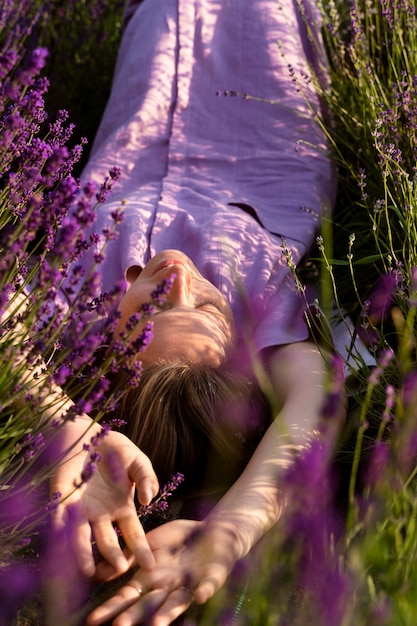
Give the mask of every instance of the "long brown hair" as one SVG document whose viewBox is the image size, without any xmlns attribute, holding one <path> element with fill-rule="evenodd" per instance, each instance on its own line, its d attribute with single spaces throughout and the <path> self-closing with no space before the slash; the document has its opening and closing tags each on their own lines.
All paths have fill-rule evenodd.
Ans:
<svg viewBox="0 0 417 626">
<path fill-rule="evenodd" d="M 151 365 L 144 369 L 139 386 L 126 391 L 122 399 L 119 413 L 127 423 L 124 432 L 150 457 L 161 485 L 176 471 L 185 475 L 184 490 L 187 495 L 223 491 L 235 480 L 246 464 L 270 420 L 269 405 L 255 380 L 232 371 L 225 364 L 219 368 L 179 361 Z"/>
</svg>

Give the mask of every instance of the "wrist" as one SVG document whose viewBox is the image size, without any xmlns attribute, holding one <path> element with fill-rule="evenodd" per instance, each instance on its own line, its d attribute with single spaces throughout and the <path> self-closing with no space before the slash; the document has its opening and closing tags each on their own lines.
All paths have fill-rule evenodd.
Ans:
<svg viewBox="0 0 417 626">
<path fill-rule="evenodd" d="M 278 486 L 279 482 L 274 474 L 268 482 L 266 476 L 264 489 L 247 488 L 253 481 L 239 480 L 224 496 L 206 519 L 206 524 L 213 528 L 217 528 L 217 532 L 223 534 L 225 539 L 231 546 L 236 556 L 236 560 L 244 558 L 258 541 L 280 518 L 284 504 L 282 494 Z"/>
<path fill-rule="evenodd" d="M 57 429 L 57 435 L 56 439 L 58 448 L 61 454 L 68 452 L 80 451 L 84 448 L 84 444 L 88 444 L 93 436 L 98 434 L 102 429 L 100 425 L 86 415 L 82 415 L 70 420 L 64 421 Z"/>
<path fill-rule="evenodd" d="M 213 546 L 221 546 L 222 552 L 226 553 L 230 556 L 230 560 L 234 563 L 245 557 L 256 542 L 251 531 L 247 524 L 245 524 L 239 515 L 227 515 L 213 513 L 204 521 L 202 530 L 208 537 Z"/>
<path fill-rule="evenodd" d="M 79 476 L 83 468 L 89 453 L 92 438 L 98 434 L 102 430 L 100 425 L 94 422 L 88 415 L 77 416 L 74 420 L 64 422 L 57 428 L 54 436 L 50 438 L 50 443 L 48 447 L 48 461 L 53 473 L 51 477 L 51 486 L 62 481 L 67 482 L 71 477 L 71 483 L 75 480 L 79 480 Z"/>
</svg>

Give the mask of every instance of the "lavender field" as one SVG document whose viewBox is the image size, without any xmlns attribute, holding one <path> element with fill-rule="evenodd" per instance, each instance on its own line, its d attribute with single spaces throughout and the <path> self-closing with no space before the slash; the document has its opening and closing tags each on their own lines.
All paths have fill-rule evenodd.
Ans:
<svg viewBox="0 0 417 626">
<path fill-rule="evenodd" d="M 324 444 L 313 445 L 288 469 L 283 482 L 287 504 L 280 521 L 238 568 L 228 584 L 188 624 L 232 624 L 258 626 L 304 626 L 311 623 L 327 626 L 414 626 L 417 619 L 417 364 L 416 356 L 417 264 L 417 4 L 411 0 L 318 0 L 323 20 L 323 36 L 328 51 L 330 84 L 325 89 L 317 82 L 327 115 L 320 122 L 327 132 L 339 174 L 339 190 L 333 222 L 325 222 L 310 263 L 321 287 L 316 309 L 330 324 L 335 314 L 346 325 L 351 357 L 346 379 L 330 378 L 325 413 L 331 416 L 343 392 L 347 396 L 348 420 L 332 459 Z M 95 207 L 108 197 L 120 174 L 115 168 L 99 187 L 78 181 L 109 93 L 120 36 L 123 1 L 3 0 L 0 7 L 0 330 L 0 626 L 26 626 L 53 622 L 43 581 L 56 568 L 56 554 L 63 554 L 60 537 L 50 529 L 50 517 L 60 504 L 61 493 L 48 494 L 48 480 L 59 461 L 51 445 L 61 424 L 76 414 L 89 413 L 109 430 L 119 428 L 113 413 L 123 391 L 122 386 L 110 394 L 108 378 L 122 368 L 125 346 L 101 358 L 100 347 L 109 345 L 114 319 L 98 331 L 92 321 L 104 303 L 96 293 L 96 272 L 105 250 L 95 256 L 96 266 L 85 280 L 75 305 L 69 312 L 56 306 L 56 294 L 72 263 L 95 243 L 84 233 L 94 222 Z M 67 554 L 66 574 L 52 593 L 61 608 L 61 626 L 84 624 L 87 589 Z M 90 465 L 82 476 L 74 476 L 74 490 L 87 480 L 99 462 L 92 437 Z M 376 364 L 370 368 L 354 350 L 356 336 L 365 343 Z M 142 370 L 136 360 L 127 374 L 134 386 Z M 111 240 L 122 214 L 116 211 L 106 237 Z M 63 339 L 67 332 L 78 339 L 70 348 Z M 138 348 L 145 349 L 149 337 L 143 333 Z M 163 490 L 157 508 L 176 483 Z M 119 293 L 106 294 L 107 306 Z M 294 75 L 302 90 L 305 77 Z M 295 277 L 302 290 L 304 274 Z"/>
</svg>

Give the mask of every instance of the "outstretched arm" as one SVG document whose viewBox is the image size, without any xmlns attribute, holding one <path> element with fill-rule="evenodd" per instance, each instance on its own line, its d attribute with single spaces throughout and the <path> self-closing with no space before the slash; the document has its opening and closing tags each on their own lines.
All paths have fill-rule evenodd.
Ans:
<svg viewBox="0 0 417 626">
<path fill-rule="evenodd" d="M 146 623 L 162 626 L 168 625 L 189 606 L 193 598 L 198 603 L 204 603 L 221 587 L 237 561 L 246 556 L 255 543 L 278 521 L 283 506 L 280 491 L 280 478 L 293 459 L 295 452 L 307 446 L 312 437 L 316 436 L 321 417 L 321 411 L 326 395 L 327 368 L 323 358 L 316 346 L 308 341 L 276 348 L 270 355 L 269 364 L 272 382 L 282 408 L 277 419 L 267 431 L 245 470 L 204 522 L 175 521 L 151 531 L 147 536 L 154 553 L 157 565 L 151 572 L 138 571 L 130 582 L 114 596 L 90 615 L 88 622 L 91 626 L 104 623 L 120 614 L 124 626 L 138 624 L 145 614 L 149 616 L 149 606 L 156 609 L 153 620 Z M 342 411 L 329 424 L 326 435 L 334 439 L 343 421 Z M 112 624 L 119 624 L 117 617 Z"/>
<path fill-rule="evenodd" d="M 78 567 L 86 576 L 92 576 L 96 569 L 93 555 L 92 538 L 106 562 L 120 574 L 128 570 L 128 562 L 121 549 L 112 522 L 117 524 L 128 547 L 141 567 L 148 569 L 154 565 L 154 558 L 137 515 L 134 501 L 135 487 L 140 504 L 147 505 L 158 492 L 158 482 L 150 460 L 124 435 L 111 431 L 101 438 L 102 427 L 87 415 L 76 416 L 72 419 L 61 418 L 71 410 L 73 403 L 57 385 L 53 384 L 43 363 L 27 368 L 24 351 L 13 352 L 13 344 L 22 341 L 28 332 L 17 322 L 9 338 L 14 367 L 21 369 L 20 383 L 39 396 L 38 407 L 42 415 L 44 432 L 48 443 L 43 459 L 50 467 L 50 493 L 61 494 L 54 516 L 56 530 L 62 530 L 65 525 L 70 534 Z M 27 305 L 27 297 L 23 293 L 16 296 L 0 320 L 2 323 Z M 101 459 L 96 465 L 95 472 L 91 472 L 91 451 L 99 454 Z M 91 446 L 92 437 L 97 437 L 98 446 Z M 60 426 L 55 428 L 50 425 L 54 422 L 61 422 Z"/>
</svg>

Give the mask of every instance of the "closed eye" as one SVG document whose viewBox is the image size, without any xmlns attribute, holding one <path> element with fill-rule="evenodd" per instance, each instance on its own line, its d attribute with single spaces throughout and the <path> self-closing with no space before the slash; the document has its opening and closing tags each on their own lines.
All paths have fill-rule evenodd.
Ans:
<svg viewBox="0 0 417 626">
<path fill-rule="evenodd" d="M 214 307 L 218 312 L 223 313 L 222 309 L 218 301 L 210 299 L 206 299 L 206 300 L 199 302 L 195 308 L 200 309 L 209 306 Z M 154 316 L 165 311 L 171 310 L 172 307 L 168 302 L 163 304 L 155 306 L 155 311 Z"/>
<path fill-rule="evenodd" d="M 205 306 L 212 306 L 219 310 L 221 310 L 217 301 L 208 299 L 198 304 L 199 305 L 195 308 L 201 308 Z"/>
</svg>

